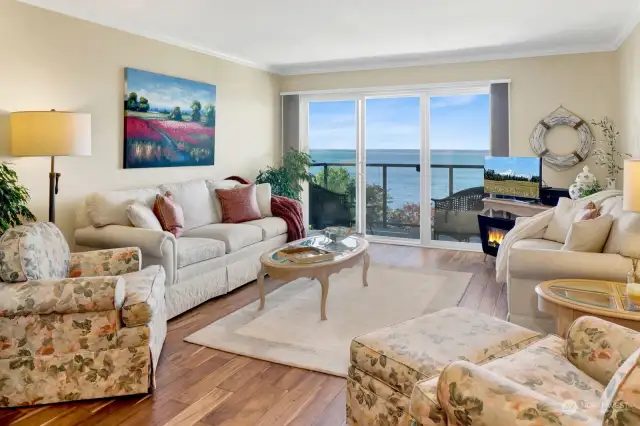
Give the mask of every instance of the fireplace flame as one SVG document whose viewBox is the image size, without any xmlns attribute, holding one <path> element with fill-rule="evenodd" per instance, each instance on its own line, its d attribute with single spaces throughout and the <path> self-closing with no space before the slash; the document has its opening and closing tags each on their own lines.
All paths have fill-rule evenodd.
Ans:
<svg viewBox="0 0 640 426">
<path fill-rule="evenodd" d="M 488 231 L 488 245 L 492 247 L 498 247 L 504 238 L 506 232 L 503 230 L 492 228 Z"/>
</svg>

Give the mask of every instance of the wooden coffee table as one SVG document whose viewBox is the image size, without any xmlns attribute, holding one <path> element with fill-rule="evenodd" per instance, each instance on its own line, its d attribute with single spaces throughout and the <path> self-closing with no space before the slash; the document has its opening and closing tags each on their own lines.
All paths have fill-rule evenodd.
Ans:
<svg viewBox="0 0 640 426">
<path fill-rule="evenodd" d="M 626 294 L 626 283 L 591 280 L 573 279 L 562 279 L 543 282 L 534 289 L 538 295 L 538 307 L 541 312 L 548 313 L 556 317 L 557 333 L 564 338 L 574 320 L 582 316 L 589 315 L 601 318 L 635 330 L 640 331 L 640 310 L 629 304 Z"/>
<path fill-rule="evenodd" d="M 367 286 L 367 276 L 370 260 L 367 250 L 368 242 L 360 237 L 350 236 L 341 242 L 340 246 L 333 244 L 328 248 L 340 250 L 333 259 L 314 263 L 301 264 L 278 258 L 277 253 L 281 248 L 264 253 L 261 257 L 261 269 L 258 275 L 257 284 L 260 295 L 259 311 L 264 308 L 265 300 L 264 277 L 266 273 L 275 278 L 290 281 L 304 277 L 319 280 L 322 291 L 321 308 L 321 320 L 326 320 L 326 305 L 329 288 L 329 279 L 330 275 L 337 273 L 346 268 L 350 268 L 363 261 L 364 265 L 362 278 L 364 286 Z M 323 236 L 313 236 L 287 244 L 287 246 L 310 245 L 315 246 L 330 243 L 329 239 Z"/>
</svg>

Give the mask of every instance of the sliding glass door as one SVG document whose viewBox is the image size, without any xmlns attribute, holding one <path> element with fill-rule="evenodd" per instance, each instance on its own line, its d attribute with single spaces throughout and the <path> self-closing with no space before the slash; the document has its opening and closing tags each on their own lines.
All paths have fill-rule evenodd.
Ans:
<svg viewBox="0 0 640 426">
<path fill-rule="evenodd" d="M 483 172 L 485 156 L 490 154 L 490 110 L 488 88 L 477 88 L 470 90 L 451 91 L 429 94 L 429 143 L 430 173 L 431 239 L 438 242 L 480 243 L 477 215 L 483 210 L 484 186 Z"/>
<path fill-rule="evenodd" d="M 477 214 L 482 210 L 484 157 L 489 152 L 489 99 L 488 86 L 442 90 L 391 91 L 382 93 L 368 92 L 303 96 L 301 106 L 302 146 L 308 150 L 315 163 L 311 169 L 314 179 L 308 190 L 309 225 L 313 231 L 332 225 L 349 226 L 370 239 L 426 245 L 443 245 L 476 243 L 478 239 Z"/>
<path fill-rule="evenodd" d="M 328 226 L 345 226 L 358 228 L 357 203 L 357 161 L 358 123 L 357 112 L 358 102 L 354 100 L 320 100 L 307 102 L 308 118 L 308 151 L 315 164 L 310 170 L 315 179 L 309 186 L 308 196 L 309 202 L 309 224 L 311 229 L 323 229 Z"/>
<path fill-rule="evenodd" d="M 421 149 L 420 126 L 420 95 L 397 97 L 366 97 L 365 102 L 365 129 L 364 136 L 366 179 L 366 226 L 365 233 L 372 236 L 402 239 L 420 240 L 420 200 L 421 196 L 420 185 L 420 155 Z"/>
</svg>

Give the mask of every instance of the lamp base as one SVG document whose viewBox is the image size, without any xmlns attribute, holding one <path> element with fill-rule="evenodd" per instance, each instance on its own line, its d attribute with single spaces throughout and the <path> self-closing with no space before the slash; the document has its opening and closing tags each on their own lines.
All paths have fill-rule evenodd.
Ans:
<svg viewBox="0 0 640 426">
<path fill-rule="evenodd" d="M 49 222 L 55 223 L 55 197 L 58 192 L 58 184 L 61 174 L 55 172 L 55 157 L 51 155 L 51 170 L 49 174 Z"/>
</svg>

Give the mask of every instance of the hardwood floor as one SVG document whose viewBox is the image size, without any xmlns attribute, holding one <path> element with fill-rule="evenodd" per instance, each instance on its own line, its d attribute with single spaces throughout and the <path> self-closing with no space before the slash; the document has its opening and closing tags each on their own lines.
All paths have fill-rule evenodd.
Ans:
<svg viewBox="0 0 640 426">
<path fill-rule="evenodd" d="M 159 425 L 234 426 L 285 426 L 341 426 L 345 422 L 346 380 L 336 377 L 235 355 L 184 342 L 184 337 L 258 299 L 256 284 L 250 284 L 225 296 L 208 302 L 170 321 L 157 375 L 158 388 L 150 395 L 57 404 L 32 408 L 0 410 L 0 425 L 34 426 L 39 425 L 127 425 L 136 426 Z M 473 273 L 471 282 L 459 305 L 501 318 L 507 315 L 506 289 L 495 282 L 494 261 L 491 257 L 485 263 L 483 254 L 479 253 L 372 244 L 370 249 L 371 261 L 402 266 L 462 271 Z M 267 278 L 264 282 L 268 293 L 284 283 Z"/>
</svg>

